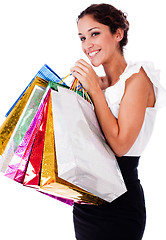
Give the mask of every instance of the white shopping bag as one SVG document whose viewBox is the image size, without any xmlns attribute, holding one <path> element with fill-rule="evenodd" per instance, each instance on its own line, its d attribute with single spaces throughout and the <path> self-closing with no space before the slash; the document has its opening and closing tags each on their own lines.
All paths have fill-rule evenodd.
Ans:
<svg viewBox="0 0 166 240">
<path fill-rule="evenodd" d="M 102 134 L 94 111 L 93 106 L 76 93 L 62 87 L 58 87 L 58 92 L 53 91 L 51 92 L 52 98 L 52 104 L 55 138 L 55 142 L 59 177 L 109 202 L 110 202 L 126 192 L 126 188 L 114 154 L 111 149 L 107 144 Z"/>
</svg>

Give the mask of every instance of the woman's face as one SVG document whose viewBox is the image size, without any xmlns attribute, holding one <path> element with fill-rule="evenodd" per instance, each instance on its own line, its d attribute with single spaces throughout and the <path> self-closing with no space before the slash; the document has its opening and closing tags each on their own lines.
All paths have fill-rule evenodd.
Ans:
<svg viewBox="0 0 166 240">
<path fill-rule="evenodd" d="M 110 61 L 111 61 L 112 57 L 117 50 L 118 50 L 118 43 L 116 35 L 111 33 L 109 27 L 98 22 L 90 15 L 86 15 L 78 21 L 78 34 L 82 43 L 82 49 L 83 51 L 87 56 L 90 60 L 92 65 L 96 67 L 102 64 L 102 65 L 106 64 Z"/>
</svg>

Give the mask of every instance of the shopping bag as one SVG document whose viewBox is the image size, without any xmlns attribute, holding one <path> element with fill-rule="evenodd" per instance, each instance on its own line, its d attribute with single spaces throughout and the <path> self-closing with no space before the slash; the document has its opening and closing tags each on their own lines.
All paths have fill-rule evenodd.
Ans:
<svg viewBox="0 0 166 240">
<path fill-rule="evenodd" d="M 53 91 L 51 92 L 52 100 L 53 116 L 56 152 L 58 167 L 58 176 L 71 183 L 109 202 L 110 202 L 126 192 L 126 187 L 119 168 L 114 154 L 104 139 L 100 130 L 92 105 L 90 104 L 77 94 L 67 89 L 58 87 L 58 92 Z"/>
<path fill-rule="evenodd" d="M 48 108 L 50 95 L 50 90 L 49 93 L 47 97 L 47 100 L 43 108 L 43 111 L 40 124 L 35 137 L 31 151 L 28 161 L 26 172 L 24 170 L 20 169 L 15 178 L 15 180 L 17 180 L 21 177 L 22 179 L 22 173 L 25 173 L 25 174 L 23 182 L 24 185 L 33 187 L 38 188 L 39 188 L 39 184 L 41 168 L 42 160 L 43 156 L 43 152 L 44 144 L 45 134 L 47 119 Z"/>
<path fill-rule="evenodd" d="M 34 141 L 36 133 L 37 133 L 38 129 L 39 128 L 43 113 L 45 104 L 47 101 L 48 95 L 49 97 L 50 90 L 51 89 L 47 88 L 43 97 L 41 101 L 40 105 L 36 114 L 26 133 L 23 138 L 20 145 L 18 147 L 4 175 L 12 179 L 15 179 L 16 175 L 18 172 L 19 169 L 19 178 L 16 180 L 22 182 L 22 178 L 28 163 L 29 156 L 31 152 L 32 145 Z M 22 177 L 21 175 L 22 172 Z M 21 180 L 18 179 L 20 178 Z"/>
<path fill-rule="evenodd" d="M 48 82 L 51 79 L 55 77 L 55 73 L 51 71 L 51 74 L 43 77 L 48 81 L 46 81 L 40 78 L 43 73 L 41 73 L 33 79 L 6 115 L 7 118 L 0 130 L 0 140 L 4 143 L 0 145 L 0 152 L 5 160 L 5 164 L 1 162 L 2 168 L 5 175 L 23 184 L 23 178 L 25 181 L 25 172 L 29 173 L 29 168 L 26 167 L 35 162 L 35 168 L 36 179 L 28 183 L 26 186 L 37 186 L 38 190 L 40 182 L 39 180 L 41 168 L 41 159 L 43 144 L 44 135 L 45 131 L 43 127 L 44 121 L 46 121 L 46 116 L 41 119 L 42 113 L 40 106 L 38 107 L 37 102 L 41 103 L 40 102 L 46 87 L 48 86 Z M 52 186 L 50 191 L 46 189 L 42 189 L 42 183 L 40 188 L 39 191 L 45 194 L 73 206 L 74 201 L 80 203 L 99 204 L 104 202 L 104 201 L 90 193 L 80 188 L 73 185 L 58 177 L 56 157 L 54 159 L 54 163 L 56 171 L 55 176 L 55 180 L 53 188 L 56 188 L 56 192 L 52 193 Z M 39 86 L 43 86 L 40 88 L 42 94 L 38 97 L 32 101 L 32 96 L 38 87 Z M 6 143 L 3 142 L 4 133 L 7 127 L 11 125 L 13 123 L 6 135 Z M 57 84 L 54 84 L 51 80 L 53 90 L 57 90 Z M 39 108 L 40 110 L 40 117 L 36 119 L 36 110 L 39 115 Z M 69 88 L 65 83 L 63 87 Z M 44 186 L 46 188 L 48 184 L 48 180 L 46 185 L 45 183 Z M 81 90 L 78 94 L 82 95 Z M 42 173 L 45 173 L 44 168 Z M 55 147 L 54 149 L 54 156 L 55 154 Z M 39 131 L 43 128 L 42 132 Z M 35 159 L 35 153 L 37 158 Z M 54 141 L 54 135 L 53 138 Z"/>
<path fill-rule="evenodd" d="M 31 94 L 33 90 L 36 85 L 43 87 L 47 87 L 48 83 L 47 81 L 43 80 L 38 77 L 37 76 L 16 104 L 12 109 L 5 120 L 0 128 L 0 155 L 2 155 L 8 143 L 9 139 L 10 139 L 15 128 L 24 109 Z"/>
<path fill-rule="evenodd" d="M 36 190 L 39 192 L 43 194 L 45 194 L 45 195 L 57 200 L 66 204 L 70 206 L 73 206 L 74 202 L 72 200 L 65 198 L 60 197 L 53 195 L 50 193 L 43 192 L 39 190 Z"/>
<path fill-rule="evenodd" d="M 61 82 L 61 85 L 66 85 L 62 80 L 49 66 L 45 64 L 38 72 L 34 78 L 30 82 L 25 89 L 11 107 L 6 114 L 6 118 L 4 122 L 0 128 L 0 155 L 2 155 L 11 136 L 23 110 L 30 96 L 35 85 L 46 87 L 47 87 L 49 81 L 55 82 L 57 83 Z"/>
<path fill-rule="evenodd" d="M 40 187 L 39 191 L 49 194 L 53 195 L 55 197 L 62 199 L 64 199 L 63 202 L 67 201 L 68 204 L 72 205 L 74 202 L 81 203 L 93 204 L 98 205 L 105 202 L 103 200 L 84 190 L 58 177 L 58 173 L 56 156 L 56 152 L 54 138 L 53 120 L 52 111 L 52 105 L 51 98 L 50 98 L 47 118 L 47 122 L 45 136 L 43 153 L 43 157 L 41 170 Z M 57 84 L 53 83 L 51 83 L 52 88 L 57 91 Z M 63 134 L 61 137 L 64 138 Z M 65 150 L 68 151 L 68 149 Z"/>
<path fill-rule="evenodd" d="M 48 82 L 53 81 L 51 82 L 61 83 L 61 85 L 66 85 L 64 81 L 47 65 L 45 64 L 38 72 L 36 75 L 21 94 L 6 114 L 6 118 L 4 122 L 0 128 L 0 156 L 2 155 L 14 130 L 16 125 L 31 94 L 35 85 L 41 86 L 43 87 L 47 87 L 48 83 Z M 2 165 L 0 159 L 0 170 Z"/>
<path fill-rule="evenodd" d="M 0 159 L 0 170 L 1 172 L 5 172 L 15 152 L 22 140 L 26 132 L 36 113 L 40 103 L 45 91 L 45 88 L 41 87 L 40 87 L 36 85 L 33 90 L 31 95 L 24 109 L 14 130 L 2 155 Z"/>
<path fill-rule="evenodd" d="M 20 100 L 27 90 L 33 83 L 36 80 L 34 79 L 39 79 L 46 80 L 48 82 L 50 81 L 57 82 L 57 83 L 61 81 L 61 79 L 49 66 L 45 64 L 37 73 L 35 76 L 30 82 L 25 89 L 20 95 L 17 100 L 16 100 L 12 106 L 8 111 L 6 114 L 6 118 L 15 106 L 19 100 Z M 64 84 L 63 81 L 62 84 Z"/>
</svg>

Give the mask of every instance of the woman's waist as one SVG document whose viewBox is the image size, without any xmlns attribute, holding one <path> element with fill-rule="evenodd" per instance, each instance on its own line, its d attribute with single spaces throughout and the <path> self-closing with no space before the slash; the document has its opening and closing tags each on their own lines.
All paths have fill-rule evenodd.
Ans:
<svg viewBox="0 0 166 240">
<path fill-rule="evenodd" d="M 139 159 L 140 157 L 127 156 L 119 157 L 116 156 L 117 161 L 123 177 L 125 183 L 127 188 L 131 187 L 135 185 L 140 184 L 140 181 L 138 177 L 138 170 L 137 168 L 139 163 Z"/>
</svg>

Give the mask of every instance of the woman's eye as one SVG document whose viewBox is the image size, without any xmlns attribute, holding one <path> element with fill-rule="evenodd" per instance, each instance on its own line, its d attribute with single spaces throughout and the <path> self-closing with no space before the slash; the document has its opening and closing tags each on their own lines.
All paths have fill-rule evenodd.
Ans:
<svg viewBox="0 0 166 240">
<path fill-rule="evenodd" d="M 94 34 L 93 32 L 91 36 L 94 37 L 100 34 L 99 32 L 94 32 Z"/>
<path fill-rule="evenodd" d="M 87 38 L 84 37 L 81 37 L 80 40 L 83 41 Z"/>
<path fill-rule="evenodd" d="M 93 32 L 91 35 L 91 37 L 94 37 L 100 34 L 100 32 Z M 83 36 L 81 37 L 80 38 L 81 41 L 85 41 L 86 39 L 87 38 Z"/>
</svg>

